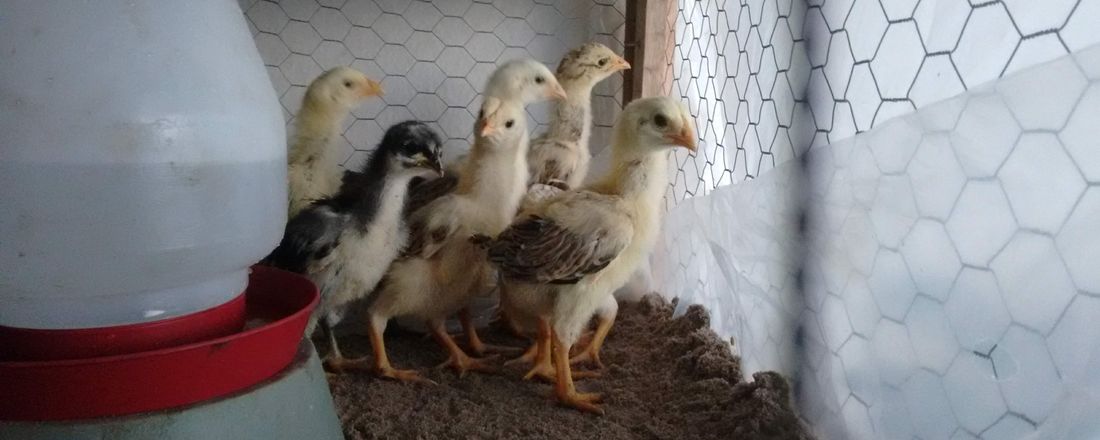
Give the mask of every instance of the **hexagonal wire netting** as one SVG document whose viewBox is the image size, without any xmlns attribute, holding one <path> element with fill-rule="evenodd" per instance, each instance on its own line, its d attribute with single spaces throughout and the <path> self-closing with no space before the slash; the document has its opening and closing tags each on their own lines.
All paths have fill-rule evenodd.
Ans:
<svg viewBox="0 0 1100 440">
<path fill-rule="evenodd" d="M 709 306 L 716 330 L 734 337 L 747 373 L 774 368 L 795 378 L 796 398 L 806 420 L 822 438 L 1020 438 L 1037 430 L 1051 438 L 1093 438 L 1100 430 L 1081 427 L 1081 401 L 1098 401 L 1096 387 L 1082 393 L 1089 367 L 1100 366 L 1096 328 L 1083 323 L 1100 317 L 1100 283 L 1086 266 L 1095 265 L 1096 227 L 1085 233 L 1084 223 L 1099 224 L 1096 128 L 1084 121 L 1100 119 L 1099 34 L 1089 28 L 1100 21 L 1100 0 L 970 2 L 949 0 L 678 1 L 672 91 L 690 104 L 703 141 L 698 155 L 679 154 L 666 200 L 670 212 L 653 270 L 661 290 Z"/>
<path fill-rule="evenodd" d="M 429 122 L 445 139 L 444 151 L 447 159 L 457 158 L 468 149 L 481 90 L 498 63 L 527 56 L 547 64 L 553 70 L 566 51 L 587 41 L 598 41 L 622 54 L 623 46 L 625 0 L 595 2 L 588 0 L 533 1 L 529 0 L 500 0 L 493 2 L 474 2 L 470 0 L 424 1 L 344 0 L 239 0 L 283 107 L 289 130 L 308 83 L 324 70 L 341 65 L 353 67 L 382 82 L 387 95 L 355 109 L 343 132 L 341 165 L 358 165 L 380 140 L 384 128 L 401 120 L 416 119 Z M 609 130 L 621 106 L 622 77 L 614 75 L 594 88 L 592 102 L 595 128 L 592 137 L 593 154 L 603 148 L 609 137 Z M 529 106 L 530 127 L 536 134 L 547 128 L 549 103 Z"/>
<path fill-rule="evenodd" d="M 806 420 L 822 438 L 1016 438 L 1038 429 L 1069 426 L 1062 388 L 1075 386 L 1089 366 L 1100 366 L 1092 351 L 1100 331 L 1087 324 L 1100 318 L 1100 281 L 1087 268 L 1099 245 L 1094 226 L 1100 217 L 1097 129 L 1087 122 L 1100 119 L 1099 49 L 1100 34 L 1089 28 L 1100 21 L 1100 0 L 1004 1 L 925 0 L 679 0 L 676 6 L 671 91 L 688 102 L 702 138 L 698 155 L 677 154 L 667 196 L 666 228 L 653 262 L 654 280 L 662 293 L 709 306 L 716 331 L 734 337 L 747 373 L 774 368 L 794 378 L 797 401 Z M 386 98 L 357 108 L 344 133 L 342 164 L 357 164 L 389 124 L 405 118 L 428 120 L 448 139 L 447 153 L 452 159 L 466 149 L 480 89 L 498 61 L 529 55 L 553 67 L 568 49 L 592 38 L 622 52 L 626 1 L 529 1 L 239 0 L 290 122 L 308 82 L 325 68 L 349 64 L 384 82 Z M 598 154 L 621 105 L 621 78 L 615 76 L 596 88 L 593 152 Z M 546 128 L 546 105 L 529 109 L 535 132 Z"/>
</svg>

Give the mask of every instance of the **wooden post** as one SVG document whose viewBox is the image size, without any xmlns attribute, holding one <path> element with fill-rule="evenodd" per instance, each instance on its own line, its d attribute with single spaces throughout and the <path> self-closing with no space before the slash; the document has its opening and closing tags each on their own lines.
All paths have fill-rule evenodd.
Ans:
<svg viewBox="0 0 1100 440">
<path fill-rule="evenodd" d="M 649 96 L 666 96 L 671 90 L 671 62 L 675 41 L 675 19 L 677 8 L 676 0 L 627 0 L 626 12 L 625 45 L 625 55 L 632 68 L 624 78 L 623 101 L 624 105 L 637 98 Z"/>
</svg>

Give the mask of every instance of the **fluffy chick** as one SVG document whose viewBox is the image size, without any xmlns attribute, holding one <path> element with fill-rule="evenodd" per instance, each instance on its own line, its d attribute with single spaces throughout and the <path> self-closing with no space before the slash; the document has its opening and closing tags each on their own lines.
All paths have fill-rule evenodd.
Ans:
<svg viewBox="0 0 1100 440">
<path fill-rule="evenodd" d="M 575 389 L 568 356 L 570 348 L 595 311 L 613 291 L 624 284 L 650 252 L 659 229 L 660 202 L 667 184 L 668 145 L 695 149 L 695 134 L 689 113 L 683 105 L 670 98 L 657 97 L 634 101 L 625 108 L 615 126 L 612 141 L 613 169 L 599 180 L 579 190 L 566 192 L 538 206 L 519 219 L 495 239 L 480 235 L 472 240 L 487 248 L 489 261 L 496 266 L 507 283 L 522 286 L 511 299 L 514 306 L 540 318 L 541 347 L 552 347 L 552 362 L 541 358 L 535 367 L 552 365 L 556 374 L 555 395 L 561 403 L 581 410 L 602 413 L 602 409 L 596 405 L 600 395 L 579 393 Z"/>
<path fill-rule="evenodd" d="M 529 59 L 515 59 L 504 63 L 494 71 L 484 88 L 484 99 L 488 102 L 494 99 L 501 102 L 514 102 L 522 106 L 532 102 L 548 99 L 557 100 L 566 98 L 567 94 L 552 72 L 542 63 Z M 459 177 L 469 166 L 469 156 L 461 158 L 448 168 L 446 177 L 434 179 L 415 179 L 411 185 L 409 202 L 406 208 L 406 214 L 411 217 L 413 213 L 439 198 L 452 193 L 458 188 Z M 496 348 L 483 343 L 479 338 L 468 310 L 463 308 L 460 318 L 470 349 L 475 353 L 480 355 L 491 349 Z M 432 230 L 453 232 L 458 227 L 459 219 L 437 216 L 433 220 Z"/>
<path fill-rule="evenodd" d="M 630 68 L 629 63 L 604 45 L 597 43 L 588 43 L 569 52 L 561 61 L 556 72 L 556 77 L 568 96 L 564 99 L 556 102 L 548 130 L 538 137 L 532 140 L 528 157 L 530 184 L 538 184 L 562 186 L 569 188 L 577 187 L 585 178 L 591 157 L 588 143 L 592 126 L 591 103 L 591 92 L 595 85 L 615 73 Z"/>
<path fill-rule="evenodd" d="M 521 213 L 567 189 L 579 186 L 587 174 L 591 157 L 589 146 L 592 122 L 591 107 L 591 91 L 597 83 L 620 71 L 631 68 L 629 63 L 606 46 L 595 42 L 585 44 L 567 53 L 560 62 L 555 75 L 569 96 L 555 104 L 548 130 L 532 141 L 528 155 L 529 189 L 521 204 Z M 613 322 L 618 308 L 613 297 L 609 297 L 606 305 L 600 308 L 598 328 L 592 341 L 574 361 L 589 360 L 602 368 L 598 351 Z M 536 324 L 532 316 L 518 319 L 508 305 L 508 290 L 502 286 L 499 307 L 501 318 L 515 333 L 525 333 L 534 329 Z M 530 361 L 536 353 L 533 347 L 518 361 Z M 553 372 L 545 372 L 544 377 Z"/>
<path fill-rule="evenodd" d="M 310 205 L 289 221 L 282 241 L 266 260 L 267 264 L 306 275 L 320 288 L 322 300 L 306 332 L 311 333 L 318 320 L 330 343 L 330 352 L 325 365 L 336 371 L 360 365 L 361 361 L 350 361 L 343 357 L 331 329 L 340 319 L 344 305 L 371 292 L 407 242 L 408 231 L 402 215 L 409 182 L 414 177 L 442 174 L 440 155 L 441 139 L 431 128 L 421 122 L 407 121 L 390 127 L 379 145 L 359 171 L 345 171 L 341 188 L 334 196 L 321 199 Z"/>
<path fill-rule="evenodd" d="M 384 377 L 406 380 L 419 378 L 414 371 L 393 370 L 386 354 L 382 335 L 389 319 L 396 316 L 407 316 L 425 322 L 436 340 L 448 352 L 448 359 L 443 365 L 452 367 L 463 376 L 467 370 L 488 371 L 494 369 L 482 360 L 470 357 L 459 347 L 445 330 L 444 323 L 447 318 L 465 307 L 473 296 L 485 290 L 492 279 L 492 270 L 485 260 L 485 254 L 466 239 L 472 234 L 495 235 L 510 224 L 526 185 L 526 157 L 528 142 L 525 110 L 521 101 L 504 101 L 488 96 L 481 108 L 475 131 L 475 142 L 461 172 L 454 191 L 431 202 L 412 214 L 410 242 L 405 254 L 391 266 L 382 285 L 368 309 L 371 342 L 374 348 L 376 372 Z"/>
<path fill-rule="evenodd" d="M 530 59 L 522 58 L 505 62 L 493 72 L 484 89 L 483 99 L 494 98 L 500 101 L 509 101 L 518 102 L 522 105 L 548 99 L 555 100 L 568 99 L 566 92 L 555 76 L 543 63 Z M 409 215 L 436 199 L 453 191 L 457 186 L 458 177 L 468 161 L 468 154 L 448 167 L 447 176 L 436 179 L 415 179 L 411 185 L 412 195 L 406 210 Z"/>
<path fill-rule="evenodd" d="M 314 201 L 334 194 L 340 188 L 341 172 L 333 155 L 339 153 L 333 144 L 339 137 L 342 122 L 351 110 L 366 98 L 383 94 L 380 84 L 354 69 L 346 67 L 336 67 L 325 72 L 308 85 L 299 113 L 295 117 L 295 132 L 288 154 L 288 192 L 289 204 L 288 218 L 292 218 L 300 211 Z"/>
</svg>

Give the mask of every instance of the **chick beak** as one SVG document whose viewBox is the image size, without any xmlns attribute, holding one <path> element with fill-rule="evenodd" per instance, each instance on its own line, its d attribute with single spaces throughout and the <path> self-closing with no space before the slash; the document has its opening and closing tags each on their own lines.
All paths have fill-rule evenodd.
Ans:
<svg viewBox="0 0 1100 440">
<path fill-rule="evenodd" d="M 694 132 L 688 124 L 677 133 L 666 135 L 665 138 L 670 144 L 683 147 L 692 152 L 696 152 L 697 150 L 696 137 Z"/>
<path fill-rule="evenodd" d="M 479 119 L 475 125 L 475 131 L 482 137 L 488 136 L 490 134 L 494 131 L 494 127 L 488 123 L 488 121 L 484 119 Z"/>
<path fill-rule="evenodd" d="M 367 79 L 366 87 L 363 87 L 362 96 L 364 98 L 376 96 L 381 96 L 385 94 L 379 82 L 369 79 Z"/>
<path fill-rule="evenodd" d="M 438 159 L 433 159 L 431 162 L 431 166 L 433 170 L 437 172 L 440 177 L 444 177 L 444 170 L 441 163 Z"/>
<path fill-rule="evenodd" d="M 631 69 L 632 66 L 624 59 L 622 57 L 618 57 L 612 64 L 612 68 L 615 70 L 626 70 Z"/>
<path fill-rule="evenodd" d="M 560 84 L 555 84 L 554 87 L 547 95 L 548 98 L 559 100 L 563 100 L 567 98 L 567 94 L 563 88 Z"/>
</svg>

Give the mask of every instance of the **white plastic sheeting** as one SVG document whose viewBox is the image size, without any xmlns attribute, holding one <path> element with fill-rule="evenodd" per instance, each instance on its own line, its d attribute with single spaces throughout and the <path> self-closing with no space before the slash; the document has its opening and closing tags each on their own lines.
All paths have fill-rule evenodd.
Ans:
<svg viewBox="0 0 1100 440">
<path fill-rule="evenodd" d="M 1094 271 L 1100 247 L 1100 175 L 1100 143 L 1100 46 L 1025 70 L 880 125 L 866 133 L 811 150 L 804 159 L 809 165 L 807 185 L 800 189 L 800 161 L 792 161 L 756 179 L 684 201 L 669 213 L 663 242 L 653 261 L 659 291 L 710 307 L 716 330 L 734 336 L 748 372 L 775 368 L 795 378 L 803 417 L 825 438 L 1025 438 L 1086 438 L 1100 434 L 1089 413 L 1096 409 L 1100 390 L 1088 371 L 1096 371 L 1100 344 L 1100 285 Z M 797 243 L 798 205 L 809 208 L 804 247 Z M 802 293 L 796 286 L 798 272 L 804 282 Z"/>
<path fill-rule="evenodd" d="M 795 379 L 797 399 L 806 420 L 822 438 L 1092 438 L 1100 435 L 1087 415 L 1097 410 L 1097 386 L 1087 373 L 1097 358 L 1098 278 L 1085 265 L 1098 260 L 1100 135 L 1090 122 L 1100 120 L 1096 83 L 1100 36 L 1093 28 L 1100 18 L 1100 0 L 1019 1 L 749 0 L 720 2 L 679 1 L 673 91 L 690 104 L 701 135 L 699 156 L 677 155 L 668 194 L 666 231 L 652 261 L 655 290 L 711 308 L 715 330 L 734 338 L 748 375 L 759 369 L 776 369 Z M 807 216 L 804 240 L 797 233 L 803 207 Z M 810 172 L 800 173 L 800 156 Z"/>
</svg>

